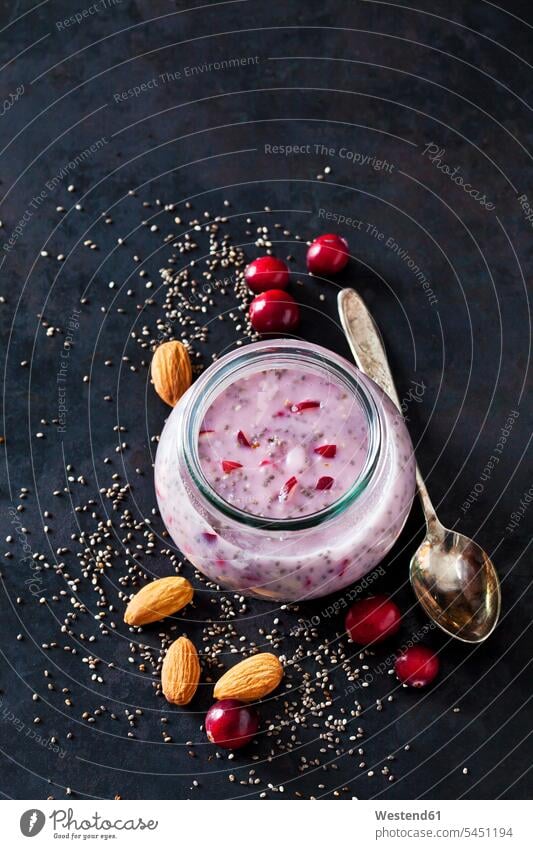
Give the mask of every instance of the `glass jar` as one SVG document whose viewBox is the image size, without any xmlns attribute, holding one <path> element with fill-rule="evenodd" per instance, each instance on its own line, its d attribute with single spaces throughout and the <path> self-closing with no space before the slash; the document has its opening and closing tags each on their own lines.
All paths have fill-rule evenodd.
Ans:
<svg viewBox="0 0 533 849">
<path fill-rule="evenodd" d="M 290 601 L 316 598 L 338 590 L 361 578 L 380 562 L 398 538 L 410 509 L 415 489 L 415 462 L 411 441 L 401 414 L 377 385 L 345 359 L 321 347 L 299 341 L 279 340 L 252 343 L 227 354 L 209 367 L 188 390 L 170 414 L 160 438 L 155 463 L 156 494 L 163 522 L 180 551 L 202 572 L 213 581 L 234 591 L 267 599 Z M 360 408 L 367 424 L 367 452 L 363 467 L 350 488 L 331 504 L 319 512 L 295 518 L 264 518 L 236 508 L 214 491 L 201 469 L 198 448 L 199 435 L 206 412 L 220 392 L 234 382 L 259 370 L 294 369 L 342 382 Z"/>
</svg>

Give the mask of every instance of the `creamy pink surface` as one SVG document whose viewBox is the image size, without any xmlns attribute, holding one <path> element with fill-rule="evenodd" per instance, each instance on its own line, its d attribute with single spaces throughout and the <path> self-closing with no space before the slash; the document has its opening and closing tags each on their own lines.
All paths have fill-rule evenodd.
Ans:
<svg viewBox="0 0 533 849">
<path fill-rule="evenodd" d="M 339 498 L 351 488 L 363 469 L 368 451 L 368 438 L 366 417 L 357 399 L 341 382 L 319 374 L 310 374 L 294 369 L 268 369 L 238 380 L 225 389 L 215 400 L 206 414 L 199 439 L 199 456 L 205 476 L 216 492 L 235 507 L 258 516 L 274 518 L 294 518 L 318 512 Z"/>
</svg>

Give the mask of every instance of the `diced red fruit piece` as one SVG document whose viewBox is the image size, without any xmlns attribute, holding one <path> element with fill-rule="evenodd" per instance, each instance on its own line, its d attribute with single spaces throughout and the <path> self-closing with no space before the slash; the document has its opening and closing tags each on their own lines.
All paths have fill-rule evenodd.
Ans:
<svg viewBox="0 0 533 849">
<path fill-rule="evenodd" d="M 267 255 L 257 258 L 248 265 L 245 270 L 245 280 L 251 290 L 256 294 L 264 292 L 270 289 L 283 290 L 288 286 L 289 280 L 289 269 L 284 261 L 275 257 Z"/>
<path fill-rule="evenodd" d="M 249 440 L 245 434 L 241 429 L 237 434 L 237 441 L 242 445 L 245 447 L 251 448 L 252 446 L 251 442 Z"/>
<path fill-rule="evenodd" d="M 321 476 L 318 480 L 315 487 L 316 490 L 330 490 L 334 482 L 333 478 L 329 476 Z"/>
<path fill-rule="evenodd" d="M 255 709 L 234 699 L 224 699 L 213 704 L 207 713 L 205 721 L 205 728 L 209 741 L 223 748 L 232 749 L 238 749 L 250 742 L 257 732 L 259 725 L 259 718 Z"/>
<path fill-rule="evenodd" d="M 378 643 L 397 633 L 401 624 L 401 612 L 397 605 L 386 595 L 378 595 L 355 602 L 350 608 L 345 619 L 345 627 L 353 642 L 362 645 L 367 645 L 373 643 Z"/>
<path fill-rule="evenodd" d="M 413 687 L 420 688 L 429 685 L 436 677 L 439 671 L 440 665 L 439 659 L 437 655 L 427 647 L 421 645 L 408 647 L 395 661 L 395 670 L 400 681 Z"/>
<path fill-rule="evenodd" d="M 203 531 L 202 536 L 205 541 L 210 544 L 214 544 L 215 543 L 217 539 L 217 535 L 213 533 L 208 532 L 204 532 Z"/>
<path fill-rule="evenodd" d="M 348 558 L 344 558 L 339 565 L 337 571 L 338 576 L 341 577 L 343 576 L 346 570 L 350 564 L 350 559 Z"/>
<path fill-rule="evenodd" d="M 325 234 L 316 238 L 309 247 L 307 253 L 307 266 L 309 271 L 315 274 L 322 275 L 335 274 L 341 271 L 345 267 L 349 260 L 348 242 L 342 237 L 336 234 Z"/>
<path fill-rule="evenodd" d="M 242 468 L 242 464 L 238 462 L 227 460 L 223 460 L 221 463 L 223 471 L 226 473 L 230 473 L 238 468 Z"/>
<path fill-rule="evenodd" d="M 280 410 L 280 411 L 275 412 L 273 417 L 285 417 L 287 414 L 285 410 Z"/>
<path fill-rule="evenodd" d="M 203 429 L 199 431 L 199 434 L 200 436 L 208 434 L 214 433 L 215 431 L 211 429 Z"/>
<path fill-rule="evenodd" d="M 295 330 L 299 323 L 300 313 L 298 302 L 288 293 L 279 289 L 271 289 L 255 297 L 249 308 L 249 318 L 254 329 L 260 333 L 270 333 L 289 332 Z"/>
<path fill-rule="evenodd" d="M 325 444 L 314 449 L 314 453 L 318 454 L 326 458 L 331 458 L 335 457 L 337 448 L 336 444 Z"/>
<path fill-rule="evenodd" d="M 320 402 L 312 400 L 307 400 L 291 405 L 291 412 L 296 413 L 300 413 L 308 409 L 316 408 L 320 407 Z"/>
<path fill-rule="evenodd" d="M 268 459 L 264 459 L 259 463 L 260 467 L 268 466 L 269 465 L 273 465 L 273 461 Z"/>
<path fill-rule="evenodd" d="M 288 498 L 290 494 L 297 484 L 298 482 L 297 477 L 293 476 L 287 480 L 281 488 L 279 495 L 279 500 L 284 501 Z"/>
</svg>

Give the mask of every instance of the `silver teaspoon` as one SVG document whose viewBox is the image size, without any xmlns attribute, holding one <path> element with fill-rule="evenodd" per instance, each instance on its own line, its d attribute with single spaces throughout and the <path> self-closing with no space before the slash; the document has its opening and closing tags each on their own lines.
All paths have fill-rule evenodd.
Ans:
<svg viewBox="0 0 533 849">
<path fill-rule="evenodd" d="M 427 614 L 440 628 L 453 637 L 468 643 L 480 643 L 493 632 L 499 618 L 501 603 L 501 589 L 495 568 L 488 555 L 474 540 L 444 527 L 438 519 L 418 465 L 416 469 L 417 487 L 426 521 L 426 537 L 410 561 L 410 581 L 417 598 Z M 342 326 L 358 368 L 376 382 L 402 411 L 379 330 L 360 296 L 353 289 L 343 289 L 338 296 L 338 307 Z"/>
</svg>

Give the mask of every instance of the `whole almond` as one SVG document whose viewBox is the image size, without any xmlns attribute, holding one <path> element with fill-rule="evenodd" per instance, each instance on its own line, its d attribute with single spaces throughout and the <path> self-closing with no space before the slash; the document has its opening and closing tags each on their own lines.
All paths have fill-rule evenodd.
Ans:
<svg viewBox="0 0 533 849">
<path fill-rule="evenodd" d="M 165 656 L 162 667 L 162 687 L 164 696 L 168 702 L 178 705 L 186 705 L 192 700 L 197 689 L 200 677 L 200 665 L 197 652 L 193 643 L 187 637 L 179 637 L 169 648 Z"/>
<path fill-rule="evenodd" d="M 170 341 L 162 344 L 157 348 L 152 359 L 151 372 L 154 385 L 158 394 L 167 404 L 174 407 L 184 393 L 190 386 L 192 382 L 192 369 L 189 354 L 186 347 L 180 341 Z"/>
<path fill-rule="evenodd" d="M 278 658 L 270 653 L 260 653 L 252 656 L 242 661 L 227 671 L 216 684 L 214 690 L 214 696 L 218 699 L 234 698 L 244 702 L 260 699 L 277 688 L 283 677 L 283 668 Z"/>
<path fill-rule="evenodd" d="M 143 625 L 160 620 L 180 610 L 188 604 L 192 599 L 194 592 L 192 585 L 184 577 L 172 576 L 156 580 L 142 588 L 128 603 L 124 616 L 124 621 L 130 625 Z"/>
</svg>

